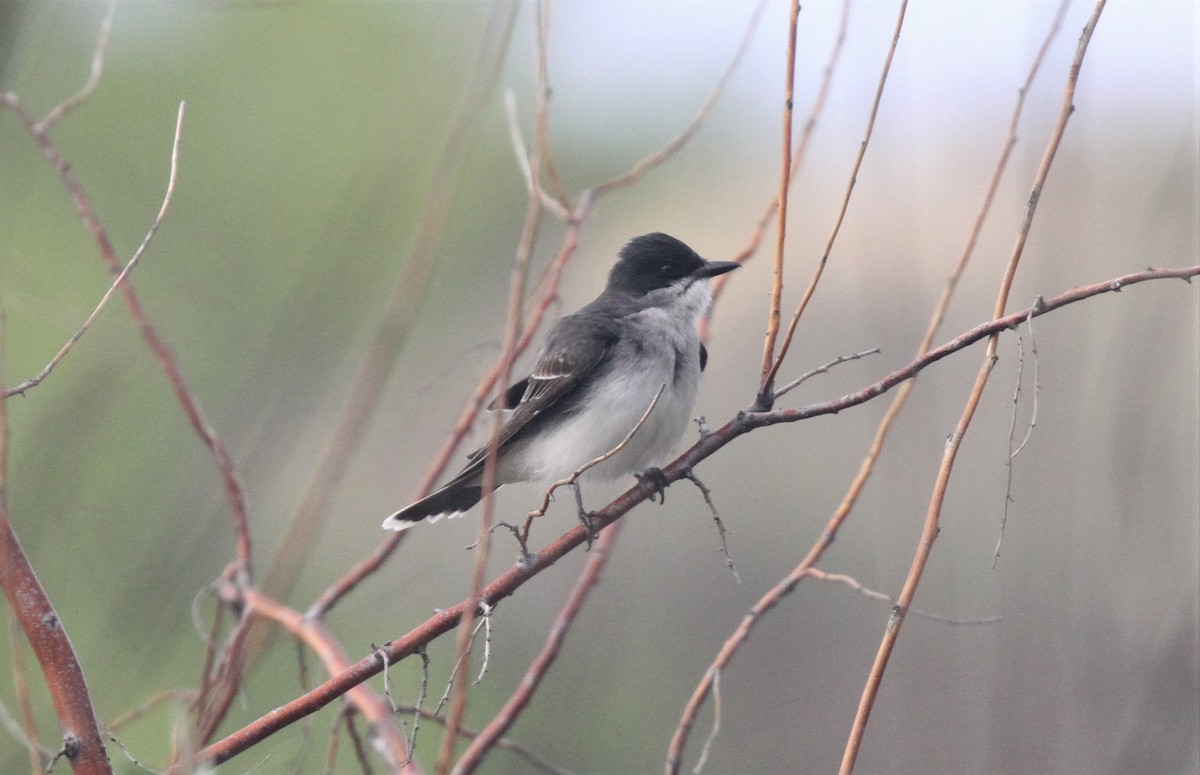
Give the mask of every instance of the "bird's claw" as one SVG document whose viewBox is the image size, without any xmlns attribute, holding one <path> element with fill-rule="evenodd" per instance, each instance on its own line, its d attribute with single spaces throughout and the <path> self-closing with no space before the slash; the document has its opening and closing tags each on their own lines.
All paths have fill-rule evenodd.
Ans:
<svg viewBox="0 0 1200 775">
<path fill-rule="evenodd" d="M 656 495 L 661 506 L 665 503 L 665 489 L 669 486 L 670 482 L 662 470 L 656 467 L 647 468 L 644 472 L 633 474 L 640 484 L 649 481 L 656 487 L 651 495 L 651 501 Z"/>
<path fill-rule="evenodd" d="M 595 528 L 593 518 L 596 512 L 589 512 L 579 511 L 579 518 L 585 530 L 585 539 L 586 543 L 585 550 L 589 552 L 597 535 Z"/>
</svg>

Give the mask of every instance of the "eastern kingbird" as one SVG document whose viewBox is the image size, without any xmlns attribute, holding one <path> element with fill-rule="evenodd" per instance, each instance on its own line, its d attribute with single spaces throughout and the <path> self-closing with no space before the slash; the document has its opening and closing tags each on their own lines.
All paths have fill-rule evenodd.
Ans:
<svg viewBox="0 0 1200 775">
<path fill-rule="evenodd" d="M 695 327 L 712 302 L 709 279 L 739 267 L 740 263 L 704 260 L 683 242 L 659 232 L 633 238 L 620 252 L 601 296 L 580 310 L 557 321 L 549 331 L 532 374 L 508 388 L 489 408 L 515 410 L 499 434 L 494 480 L 496 486 L 519 481 L 551 482 L 570 477 L 576 469 L 616 448 L 640 420 L 658 394 L 654 410 L 622 450 L 585 472 L 582 478 L 611 481 L 624 474 L 651 469 L 664 461 L 687 427 L 707 354 Z M 386 518 L 382 527 L 398 531 L 424 520 L 463 514 L 482 499 L 484 470 L 490 444 L 473 452 L 463 470 L 440 489 Z"/>
</svg>

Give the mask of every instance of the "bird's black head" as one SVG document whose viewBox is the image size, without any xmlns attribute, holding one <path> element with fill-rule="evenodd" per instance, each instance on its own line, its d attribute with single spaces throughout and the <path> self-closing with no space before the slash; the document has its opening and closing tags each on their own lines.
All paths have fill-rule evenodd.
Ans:
<svg viewBox="0 0 1200 775">
<path fill-rule="evenodd" d="M 680 240 L 658 232 L 635 237 L 620 251 L 618 260 L 609 274 L 607 289 L 627 292 L 635 296 L 641 296 L 654 290 L 718 275 L 736 268 L 738 264 L 726 262 L 707 261 Z"/>
</svg>

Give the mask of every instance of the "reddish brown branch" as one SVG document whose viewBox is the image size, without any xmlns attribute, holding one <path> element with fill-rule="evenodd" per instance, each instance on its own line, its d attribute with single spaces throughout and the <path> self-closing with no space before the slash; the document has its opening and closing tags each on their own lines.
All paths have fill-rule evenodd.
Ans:
<svg viewBox="0 0 1200 775">
<path fill-rule="evenodd" d="M 18 621 L 42 670 L 59 723 L 62 745 L 61 754 L 69 760 L 75 775 L 111 775 L 111 770 L 83 671 L 65 628 L 40 582 L 9 520 L 7 501 L 7 481 L 9 442 L 7 401 L 0 401 L 0 582 L 12 613 Z M 0 309 L 0 383 L 3 378 L 3 321 Z"/>
<path fill-rule="evenodd" d="M 490 102 L 511 37 L 517 3 L 495 3 L 485 25 L 479 52 L 433 172 L 417 234 L 403 271 L 399 276 L 367 352 L 354 379 L 323 456 L 276 553 L 262 586 L 264 593 L 280 601 L 287 598 L 329 513 L 329 505 L 386 391 L 388 381 L 407 340 L 436 265 L 437 254 L 450 214 L 454 191 L 481 116 Z M 248 651 L 252 661 L 266 643 L 257 632 Z M 421 489 L 423 494 L 430 489 L 441 470 L 435 470 Z"/>
<path fill-rule="evenodd" d="M 684 710 L 668 751 L 668 762 L 679 762 L 695 717 L 713 689 L 716 678 L 748 636 L 764 613 L 774 607 L 779 597 L 789 594 L 798 582 L 812 573 L 853 509 L 873 472 L 890 431 L 916 385 L 915 378 L 904 382 L 897 391 L 877 429 L 869 449 L 845 495 L 831 516 L 820 536 L 800 563 L 779 583 L 763 595 L 727 640 L 698 684 Z M 927 352 L 939 330 L 959 282 L 970 260 L 1016 141 L 1016 132 L 1025 102 L 1025 96 L 1059 30 L 1068 2 L 1064 0 L 1019 92 L 1008 131 L 981 206 L 958 261 L 948 279 L 917 350 L 918 355 Z M 776 399 L 786 391 L 786 387 L 775 392 Z"/>
<path fill-rule="evenodd" d="M 557 657 L 567 633 L 591 591 L 597 583 L 615 544 L 622 523 L 616 523 L 602 533 L 588 561 L 553 624 L 544 646 L 527 670 L 517 688 L 493 718 L 478 735 L 459 760 L 453 771 L 454 775 L 467 775 L 475 770 L 524 710 Z"/>
<path fill-rule="evenodd" d="M 245 606 L 247 616 L 272 622 L 283 629 L 314 652 L 331 676 L 348 670 L 350 662 L 341 646 L 321 622 L 308 618 L 252 589 L 244 590 L 227 581 L 218 588 L 219 595 L 228 603 Z M 407 748 L 396 726 L 392 721 L 390 708 L 384 698 L 369 687 L 359 685 L 345 693 L 355 710 L 365 718 L 371 727 L 373 739 L 380 740 L 390 766 L 395 769 L 408 759 Z M 410 763 L 402 769 L 410 773 L 418 772 L 416 766 Z"/>
<path fill-rule="evenodd" d="M 826 102 L 847 34 L 850 5 L 850 0 L 844 0 L 838 30 L 822 75 L 821 83 L 796 143 L 789 177 L 791 181 L 796 181 L 805 159 L 808 146 Z M 777 215 L 779 208 L 779 197 L 772 198 L 757 222 L 746 245 L 731 260 L 742 264 L 758 250 L 768 224 Z M 726 274 L 713 279 L 712 284 L 713 306 L 701 321 L 699 328 L 702 340 L 707 341 L 712 312 L 731 275 Z"/>
<path fill-rule="evenodd" d="M 926 517 L 910 569 L 884 633 L 874 662 L 867 679 L 847 742 L 840 770 L 842 775 L 849 775 L 853 770 L 875 699 L 907 612 L 910 607 L 940 528 L 940 515 L 958 452 L 978 406 L 996 360 L 997 332 L 990 334 L 982 363 L 961 415 L 947 444 L 936 476 Z M 1006 307 L 1012 283 L 1019 265 L 1041 194 L 1074 107 L 1073 100 L 1083 61 L 1093 32 L 1107 0 L 1099 0 L 1081 35 L 1067 81 L 1059 117 L 1040 164 L 1013 250 L 1000 284 L 994 315 L 999 318 Z M 1037 313 L 1035 304 L 1029 318 Z"/>
<path fill-rule="evenodd" d="M 0 490 L 0 583 L 42 669 L 59 722 L 64 753 L 77 775 L 95 775 L 111 771 L 83 671 L 65 628 L 40 583 L 9 522 L 6 503 Z"/>
<path fill-rule="evenodd" d="M 765 407 L 770 405 L 775 378 L 789 349 L 799 322 L 820 281 L 847 212 L 852 194 L 869 145 L 881 101 L 904 22 L 907 6 L 907 0 L 902 1 L 891 41 L 880 76 L 864 136 L 855 159 L 841 206 L 817 266 L 790 321 L 777 355 L 763 377 L 758 404 Z"/>
<path fill-rule="evenodd" d="M 765 3 L 760 3 L 751 18 L 739 47 L 728 67 L 690 124 L 662 148 L 638 161 L 627 171 L 583 192 L 566 218 L 567 226 L 559 251 L 539 282 L 536 302 L 524 322 L 522 335 L 514 353 L 517 358 L 528 348 L 557 297 L 558 287 L 567 263 L 578 247 L 581 230 L 597 198 L 609 192 L 635 183 L 641 176 L 677 153 L 695 133 L 708 115 L 747 48 Z M 498 361 L 480 381 L 470 397 L 447 439 L 429 467 L 418 493 L 428 493 L 441 475 L 497 383 L 503 365 Z M 354 566 L 326 590 L 309 609 L 309 616 L 322 616 L 342 598 L 376 570 L 391 556 L 406 534 L 399 532 L 391 535 L 373 552 Z"/>
<path fill-rule="evenodd" d="M 536 146 L 530 157 L 529 175 L 530 179 L 526 212 L 511 274 L 509 296 L 497 379 L 500 385 L 508 384 L 519 345 L 530 259 L 542 216 L 541 195 L 536 184 L 541 174 L 541 153 Z M 451 705 L 438 758 L 438 772 L 444 775 L 450 769 L 466 709 L 468 692 L 467 665 L 474 634 L 474 618 L 477 605 L 467 608 L 459 627 L 456 646 L 457 664 L 462 667 L 453 674 Z M 504 424 L 504 413 L 496 412 L 493 418 L 489 450 L 484 469 L 482 482 L 484 495 L 471 588 L 471 599 L 481 602 L 480 593 L 486 579 L 487 566 L 490 556 L 492 526 L 494 519 L 494 489 L 500 439 Z M 544 43 L 544 30 L 539 33 L 539 40 Z"/>
<path fill-rule="evenodd" d="M 775 356 L 775 348 L 780 322 L 784 269 L 784 250 L 786 233 L 788 198 L 792 168 L 792 130 L 796 45 L 798 19 L 801 8 L 799 0 L 793 0 L 790 4 L 790 15 L 785 62 L 785 81 L 780 182 L 776 198 L 776 239 L 770 303 L 768 309 L 768 320 L 762 357 L 760 395 L 770 391 L 769 379 L 772 371 L 771 366 Z"/>
<path fill-rule="evenodd" d="M 252 578 L 250 537 L 244 495 L 229 452 L 205 418 L 197 400 L 184 380 L 181 370 L 169 348 L 150 321 L 131 282 L 127 280 L 119 286 L 126 304 L 147 345 L 158 362 L 191 425 L 215 458 L 230 506 L 236 539 L 236 552 L 238 572 L 247 582 Z M 3 101 L 15 114 L 38 145 L 48 163 L 54 168 L 71 199 L 79 216 L 96 241 L 102 260 L 114 276 L 119 275 L 123 268 L 106 230 L 97 217 L 91 202 L 74 171 L 50 138 L 46 127 L 35 121 L 16 94 L 10 92 L 3 95 Z"/>
<path fill-rule="evenodd" d="M 880 396 L 940 360 L 987 337 L 1019 325 L 1029 316 L 1037 317 L 1073 303 L 1147 281 L 1173 278 L 1187 280 L 1200 275 L 1200 265 L 1174 269 L 1148 270 L 1073 289 L 1046 300 L 1033 309 L 1026 309 L 976 326 L 872 384 L 837 399 L 797 408 L 742 412 L 701 439 L 662 471 L 668 483 L 684 477 L 687 471 L 739 437 L 759 428 L 842 412 Z M 303 695 L 279 707 L 172 768 L 171 772 L 181 772 L 204 761 L 215 765 L 224 762 L 277 731 L 314 712 L 380 672 L 383 664 L 372 654 Z M 532 560 L 509 568 L 484 588 L 480 597 L 493 607 L 586 540 L 587 532 L 580 524 L 540 550 Z M 442 610 L 410 632 L 384 645 L 390 664 L 404 660 L 456 626 L 466 608 L 476 602 L 468 599 Z M 648 480 L 632 487 L 592 517 L 595 530 L 607 526 L 658 491 L 658 483 Z"/>
</svg>

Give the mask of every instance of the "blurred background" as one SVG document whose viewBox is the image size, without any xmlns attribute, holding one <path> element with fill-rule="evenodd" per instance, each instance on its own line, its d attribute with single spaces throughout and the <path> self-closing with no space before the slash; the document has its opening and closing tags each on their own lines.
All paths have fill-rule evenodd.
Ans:
<svg viewBox="0 0 1200 775">
<path fill-rule="evenodd" d="M 163 198 L 176 106 L 188 101 L 175 203 L 132 281 L 234 459 L 249 495 L 257 567 L 266 569 L 311 480 L 388 298 L 409 257 L 435 168 L 489 18 L 485 3 L 136 2 L 119 5 L 99 91 L 52 132 L 126 261 L 143 237 Z M 1200 769 L 1200 308 L 1195 284 L 1152 282 L 1072 306 L 1035 321 L 1040 383 L 1036 429 L 1014 464 L 1012 502 L 999 564 L 991 567 L 1004 503 L 1008 433 L 1020 351 L 1011 332 L 961 453 L 917 606 L 958 620 L 1002 616 L 1000 623 L 959 627 L 910 616 L 891 662 L 859 758 L 859 773 L 1178 773 Z M 192 431 L 123 305 L 115 302 L 47 381 L 9 406 L 12 428 L 8 497 L 12 520 L 80 655 L 100 716 L 109 720 L 163 689 L 196 686 L 205 647 L 192 622 L 192 603 L 233 556 L 228 508 L 213 461 Z M 806 554 L 853 477 L 890 396 L 836 416 L 767 429 L 736 441 L 698 468 L 724 518 L 740 583 L 726 569 L 710 514 L 694 486 L 672 486 L 663 507 L 646 504 L 631 513 L 610 564 L 537 697 L 510 736 L 576 773 L 654 773 L 690 692 L 746 610 Z M 911 5 L 850 212 L 781 377 L 787 380 L 838 355 L 880 346 L 882 354 L 842 366 L 785 397 L 786 407 L 838 397 L 908 362 L 983 199 L 1022 80 L 1055 15 L 1056 2 L 932 1 Z M 1197 8 L 1195 2 L 1109 3 L 1090 46 L 1068 130 L 1040 205 L 1009 306 L 1142 269 L 1198 261 Z M 384 539 L 379 521 L 409 499 L 468 395 L 498 353 L 510 267 L 526 203 L 499 92 L 485 105 L 453 192 L 452 212 L 410 337 L 289 602 L 300 608 Z M 572 194 L 620 172 L 673 137 L 695 114 L 734 53 L 753 7 L 742 2 L 556 3 L 550 32 L 551 136 L 561 177 Z M 739 251 L 777 187 L 787 5 L 772 1 L 744 59 L 704 127 L 674 159 L 596 205 L 552 314 L 568 313 L 595 296 L 615 253 L 630 236 L 662 229 L 717 260 Z M 722 719 L 706 773 L 828 772 L 836 768 L 889 608 L 838 586 L 806 582 L 762 622 L 721 679 Z M 57 178 L 13 114 L 0 111 L 0 253 L 7 385 L 36 374 L 94 307 L 111 281 Z M 981 361 L 978 346 L 924 372 L 862 499 L 820 567 L 895 596 L 910 566 L 939 458 Z M 829 234 L 865 125 L 899 5 L 865 0 L 853 4 L 843 57 L 791 201 L 785 310 L 794 307 Z M 478 522 L 476 516 L 416 529 L 389 563 L 333 612 L 328 624 L 355 660 L 468 594 Z M 1011 164 L 939 342 L 988 318 L 1090 5 L 1074 3 L 1032 89 Z M 0 3 L 0 82 L 40 116 L 84 84 L 104 7 L 96 2 Z M 715 313 L 707 377 L 696 409 L 715 427 L 754 399 L 770 283 L 769 253 L 734 275 Z M 489 674 L 472 692 L 466 725 L 482 727 L 517 684 L 586 558 L 575 552 L 497 608 Z M 332 707 L 222 766 L 221 772 L 322 772 Z M 224 731 L 236 729 L 300 692 L 295 645 L 281 638 L 246 683 Z M 809 112 L 838 27 L 842 3 L 817 0 L 802 10 L 797 53 L 797 124 Z M 525 136 L 533 137 L 535 11 L 521 5 L 497 89 L 512 91 Z M 125 744 L 150 767 L 165 763 L 178 708 L 165 707 L 121 731 Z M 517 519 L 539 499 L 539 488 L 511 486 L 499 498 L 499 515 Z M 27 654 L 43 741 L 58 735 L 40 675 Z M 440 695 L 453 661 L 452 638 L 432 647 L 431 693 Z M 574 525 L 567 498 L 535 530 L 535 547 Z M 416 699 L 420 668 L 410 660 L 391 672 L 398 700 Z M 17 740 L 0 735 L 0 771 L 21 772 L 29 761 Z M 533 260 L 544 268 L 564 230 L 548 219 Z M 1033 409 L 1028 331 L 1018 438 Z M 526 773 L 526 762 L 497 751 L 484 772 Z M 712 721 L 708 704 L 687 749 L 691 769 Z M 431 768 L 438 732 L 424 725 L 418 759 Z M 516 546 L 497 535 L 494 572 L 516 560 Z M 11 670 L 0 670 L 0 701 L 15 710 Z M 337 771 L 358 771 L 346 744 Z M 118 772 L 136 769 L 112 749 Z"/>
</svg>

